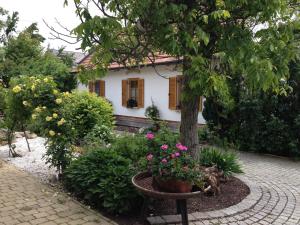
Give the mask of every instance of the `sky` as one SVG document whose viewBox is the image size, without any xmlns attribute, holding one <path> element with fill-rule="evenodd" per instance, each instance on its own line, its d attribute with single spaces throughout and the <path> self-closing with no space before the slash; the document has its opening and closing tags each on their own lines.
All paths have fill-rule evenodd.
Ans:
<svg viewBox="0 0 300 225">
<path fill-rule="evenodd" d="M 76 16 L 75 12 L 75 8 L 70 1 L 69 6 L 64 7 L 63 4 L 64 0 L 0 0 L 0 6 L 7 10 L 11 13 L 15 11 L 19 12 L 19 21 L 18 25 L 17 30 L 20 31 L 27 27 L 34 22 L 37 22 L 41 34 L 47 39 L 43 45 L 46 47 L 50 44 L 50 47 L 57 49 L 62 46 L 66 46 L 66 50 L 73 51 L 79 51 L 79 45 L 71 45 L 59 40 L 49 40 L 50 36 L 51 37 L 49 28 L 44 24 L 43 19 L 50 25 L 58 29 L 59 27 L 56 23 L 56 19 L 63 25 L 71 29 L 75 27 L 79 24 L 79 20 Z"/>
</svg>

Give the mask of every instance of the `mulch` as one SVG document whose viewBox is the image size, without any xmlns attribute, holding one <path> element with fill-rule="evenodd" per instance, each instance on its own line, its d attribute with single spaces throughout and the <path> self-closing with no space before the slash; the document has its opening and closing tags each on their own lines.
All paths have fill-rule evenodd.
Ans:
<svg viewBox="0 0 300 225">
<path fill-rule="evenodd" d="M 239 179 L 234 177 L 230 177 L 226 183 L 221 183 L 221 191 L 220 195 L 216 196 L 209 196 L 204 194 L 192 199 L 188 199 L 188 213 L 197 212 L 201 212 L 217 210 L 230 207 L 230 206 L 235 205 L 242 201 L 250 192 L 249 187 Z M 154 200 L 149 207 L 149 212 L 151 216 L 164 215 L 169 215 L 176 214 L 176 204 L 174 200 Z M 114 217 L 106 215 L 119 224 L 126 225 L 144 225 L 148 224 L 139 222 L 139 212 L 136 212 L 136 215 L 130 215 Z"/>
</svg>

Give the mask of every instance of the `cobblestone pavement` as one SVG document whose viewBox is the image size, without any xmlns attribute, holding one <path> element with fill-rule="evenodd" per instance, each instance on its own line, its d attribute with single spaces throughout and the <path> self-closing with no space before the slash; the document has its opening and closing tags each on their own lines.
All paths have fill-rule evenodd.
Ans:
<svg viewBox="0 0 300 225">
<path fill-rule="evenodd" d="M 236 205 L 226 209 L 208 212 L 196 213 L 189 214 L 190 225 L 245 225 L 249 224 L 262 225 L 266 225 L 270 224 L 277 225 L 300 225 L 300 163 L 277 157 L 259 155 L 248 153 L 241 153 L 240 157 L 242 161 L 245 174 L 238 177 L 246 183 L 247 183 L 251 190 L 251 193 L 243 201 Z M 167 224 L 178 225 L 180 220 L 178 215 L 173 216 L 151 217 L 148 219 L 151 224 Z"/>
<path fill-rule="evenodd" d="M 71 199 L 66 195 L 62 193 L 58 193 L 46 185 L 40 183 L 37 179 L 26 173 L 18 170 L 14 167 L 6 163 L 2 163 L 2 168 L 0 164 L 0 225 L 36 225 L 40 224 L 47 225 L 54 225 L 58 224 L 65 225 L 77 225 L 81 224 L 88 225 L 117 225 L 115 223 L 75 201 Z"/>
</svg>

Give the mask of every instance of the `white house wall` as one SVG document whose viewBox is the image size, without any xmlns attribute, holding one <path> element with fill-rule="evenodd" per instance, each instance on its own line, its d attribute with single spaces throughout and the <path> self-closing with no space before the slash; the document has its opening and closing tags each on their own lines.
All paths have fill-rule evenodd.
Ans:
<svg viewBox="0 0 300 225">
<path fill-rule="evenodd" d="M 129 71 L 124 69 L 111 71 L 101 80 L 105 80 L 105 97 L 112 102 L 114 110 L 114 114 L 117 115 L 139 117 L 145 117 L 145 109 L 152 104 L 152 100 L 158 108 L 160 113 L 161 119 L 173 121 L 180 121 L 180 111 L 175 110 L 171 110 L 168 108 L 169 102 L 168 104 L 169 98 L 168 96 L 169 92 L 169 80 L 165 79 L 172 76 L 180 75 L 181 73 L 175 70 L 173 65 L 162 65 L 157 67 L 158 72 L 162 75 L 167 78 L 164 78 L 158 75 L 152 67 L 147 67 L 141 68 L 140 72 L 136 70 Z M 144 79 L 144 108 L 136 109 L 127 108 L 122 106 L 122 81 L 129 78 L 140 78 Z M 206 124 L 201 112 L 198 116 L 198 124 Z M 88 90 L 88 87 L 82 84 L 79 84 L 78 89 L 81 90 Z"/>
</svg>

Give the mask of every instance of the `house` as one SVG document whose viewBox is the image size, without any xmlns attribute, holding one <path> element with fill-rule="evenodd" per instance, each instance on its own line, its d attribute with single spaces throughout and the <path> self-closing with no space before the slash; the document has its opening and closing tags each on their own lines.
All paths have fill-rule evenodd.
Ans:
<svg viewBox="0 0 300 225">
<path fill-rule="evenodd" d="M 173 128 L 179 127 L 181 118 L 180 107 L 180 73 L 178 68 L 179 62 L 177 58 L 172 57 L 165 55 L 160 55 L 155 58 L 155 68 L 151 61 L 146 61 L 142 67 L 129 69 L 116 63 L 110 65 L 108 74 L 104 77 L 98 80 L 90 81 L 88 85 L 79 84 L 78 89 L 97 93 L 98 95 L 106 98 L 112 103 L 116 120 L 117 126 L 142 127 L 149 126 L 150 122 L 145 116 L 145 109 L 153 103 L 159 110 L 161 119 L 166 121 Z M 206 123 L 202 115 L 203 102 L 201 97 L 198 121 L 199 125 Z M 91 55 L 88 55 L 79 62 L 79 65 L 86 66 L 91 66 Z"/>
</svg>

